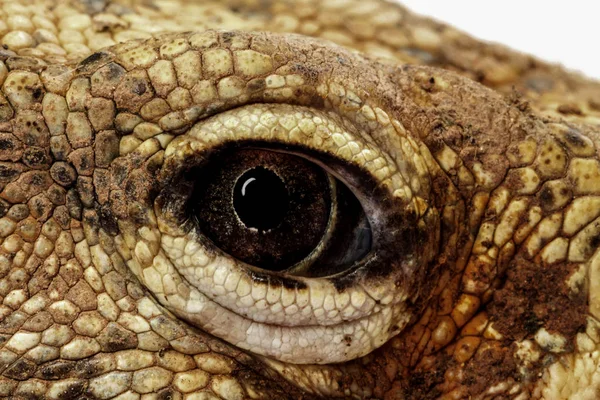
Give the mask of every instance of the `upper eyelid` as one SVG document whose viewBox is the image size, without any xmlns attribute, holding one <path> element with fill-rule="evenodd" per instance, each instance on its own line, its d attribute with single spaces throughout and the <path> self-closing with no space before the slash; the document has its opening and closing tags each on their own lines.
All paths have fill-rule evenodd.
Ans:
<svg viewBox="0 0 600 400">
<path fill-rule="evenodd" d="M 202 33 L 179 34 L 175 40 L 167 37 L 114 46 L 83 61 L 77 66 L 78 77 L 72 83 L 89 77 L 91 95 L 113 98 L 119 111 L 115 118 L 115 127 L 125 135 L 121 143 L 121 151 L 144 151 L 135 140 L 158 141 L 158 145 L 165 148 L 173 136 L 177 137 L 198 121 L 233 108 L 253 103 L 285 103 L 305 106 L 322 111 L 331 111 L 352 125 L 365 143 L 369 143 L 375 148 L 394 148 L 390 155 L 410 188 L 403 196 L 409 199 L 413 194 L 426 198 L 429 192 L 429 166 L 419 153 L 426 149 L 414 140 L 401 123 L 375 101 L 390 103 L 395 101 L 385 89 L 392 77 L 380 74 L 383 69 L 340 47 L 327 48 L 327 52 L 321 54 L 320 49 L 326 47 L 319 40 L 302 37 L 286 37 L 274 35 L 206 31 Z M 230 74 L 216 76 L 207 69 L 207 57 L 217 51 L 232 64 Z M 170 95 L 177 92 L 189 93 L 188 104 L 174 104 Z M 175 54 L 162 51 L 173 41 L 186 50 Z M 167 67 L 175 73 L 165 82 L 159 66 Z M 406 160 L 410 160 L 411 171 L 404 170 Z M 232 42 L 244 44 L 234 49 L 230 48 Z M 146 57 L 131 57 L 135 54 L 146 54 Z"/>
<path fill-rule="evenodd" d="M 221 113 L 206 121 L 202 121 L 194 125 L 187 134 L 174 139 L 165 149 L 165 159 L 168 171 L 169 164 L 182 160 L 187 154 L 200 154 L 230 142 L 257 141 L 274 142 L 286 145 L 297 145 L 303 148 L 321 151 L 330 154 L 350 164 L 361 165 L 380 182 L 387 180 L 396 181 L 402 177 L 394 177 L 398 172 L 392 168 L 383 169 L 387 165 L 394 165 L 393 161 L 388 154 L 365 142 L 363 138 L 334 122 L 329 116 L 318 111 L 296 106 L 256 104 L 236 111 Z"/>
</svg>

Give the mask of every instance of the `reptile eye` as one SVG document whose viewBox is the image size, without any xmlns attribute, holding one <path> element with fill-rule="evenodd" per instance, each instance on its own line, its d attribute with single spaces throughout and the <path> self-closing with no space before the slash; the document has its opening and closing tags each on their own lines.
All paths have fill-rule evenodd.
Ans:
<svg viewBox="0 0 600 400">
<path fill-rule="evenodd" d="M 438 219 L 418 193 L 429 186 L 419 176 L 412 144 L 405 142 L 406 155 L 396 161 L 376 147 L 363 132 L 335 114 L 298 106 L 269 104 L 253 104 L 214 115 L 193 125 L 186 133 L 172 139 L 162 155 L 148 164 L 148 173 L 138 175 L 135 185 L 147 186 L 150 174 L 157 173 L 151 196 L 154 215 L 139 214 L 139 207 L 131 206 L 132 224 L 142 223 L 133 253 L 132 268 L 161 304 L 187 322 L 238 347 L 276 360 L 298 364 L 335 363 L 360 357 L 380 346 L 410 321 L 403 309 L 422 273 L 419 267 L 428 263 L 437 243 Z M 403 173 L 414 182 L 414 192 Z M 121 222 L 122 229 L 137 229 Z M 159 169 L 150 171 L 159 162 Z"/>
<path fill-rule="evenodd" d="M 318 165 L 302 157 L 287 153 L 258 149 L 235 149 L 214 154 L 209 162 L 201 167 L 190 170 L 185 177 L 193 185 L 194 190 L 188 204 L 188 215 L 194 219 L 200 234 L 204 235 L 223 251 L 251 266 L 270 271 L 284 271 L 291 274 L 306 276 L 320 276 L 334 274 L 342 271 L 367 254 L 371 245 L 371 230 L 364 212 L 358 200 L 346 186 Z"/>
</svg>

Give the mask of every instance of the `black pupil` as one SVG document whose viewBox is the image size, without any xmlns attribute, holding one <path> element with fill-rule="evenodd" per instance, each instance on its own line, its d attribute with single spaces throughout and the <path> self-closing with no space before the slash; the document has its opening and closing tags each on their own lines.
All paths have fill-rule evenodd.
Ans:
<svg viewBox="0 0 600 400">
<path fill-rule="evenodd" d="M 288 192 L 284 183 L 280 177 L 271 170 L 261 167 L 256 167 L 247 171 L 239 177 L 235 185 L 233 200 L 234 208 L 238 216 L 247 228 L 254 228 L 260 231 L 267 231 L 276 227 L 282 222 L 288 209 Z"/>
</svg>

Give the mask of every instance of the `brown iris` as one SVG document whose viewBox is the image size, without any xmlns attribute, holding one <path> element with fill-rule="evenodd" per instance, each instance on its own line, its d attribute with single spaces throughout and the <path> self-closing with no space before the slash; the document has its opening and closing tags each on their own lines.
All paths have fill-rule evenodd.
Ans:
<svg viewBox="0 0 600 400">
<path fill-rule="evenodd" d="M 226 152 L 200 171 L 205 178 L 196 186 L 192 202 L 201 231 L 220 248 L 238 259 L 261 268 L 276 271 L 284 270 L 306 258 L 318 245 L 327 229 L 331 210 L 331 184 L 327 173 L 317 165 L 303 158 L 283 153 L 253 149 Z"/>
<path fill-rule="evenodd" d="M 162 203 L 169 206 L 164 209 L 183 223 L 193 221 L 193 226 L 201 236 L 209 240 L 221 250 L 251 266 L 271 271 L 284 271 L 288 274 L 307 276 L 330 276 L 346 270 L 364 257 L 371 249 L 372 234 L 370 225 L 361 204 L 348 187 L 320 166 L 306 158 L 281 151 L 233 146 L 212 152 L 200 165 L 188 169 L 178 178 L 178 183 L 167 187 L 162 196 Z M 186 206 L 181 209 L 177 206 L 183 201 Z"/>
</svg>

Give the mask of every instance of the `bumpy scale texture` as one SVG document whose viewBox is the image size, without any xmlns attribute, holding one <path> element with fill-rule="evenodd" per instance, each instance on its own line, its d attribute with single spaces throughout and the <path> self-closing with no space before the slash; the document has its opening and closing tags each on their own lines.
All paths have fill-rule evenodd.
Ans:
<svg viewBox="0 0 600 400">
<path fill-rule="evenodd" d="M 400 6 L 377 0 L 269 0 L 180 2 L 176 0 L 2 0 L 0 8 L 0 397 L 15 399 L 308 399 L 312 398 L 397 399 L 597 399 L 600 390 L 600 84 L 500 46 L 481 43 L 448 26 L 414 15 Z M 186 162 L 221 142 L 261 139 L 302 147 L 359 167 L 402 215 L 412 215 L 418 239 L 390 243 L 397 255 L 416 242 L 420 247 L 396 275 L 362 277 L 344 285 L 329 279 L 253 280 L 243 266 L 220 252 L 206 250 L 173 216 L 168 204 L 154 199 Z"/>
</svg>

